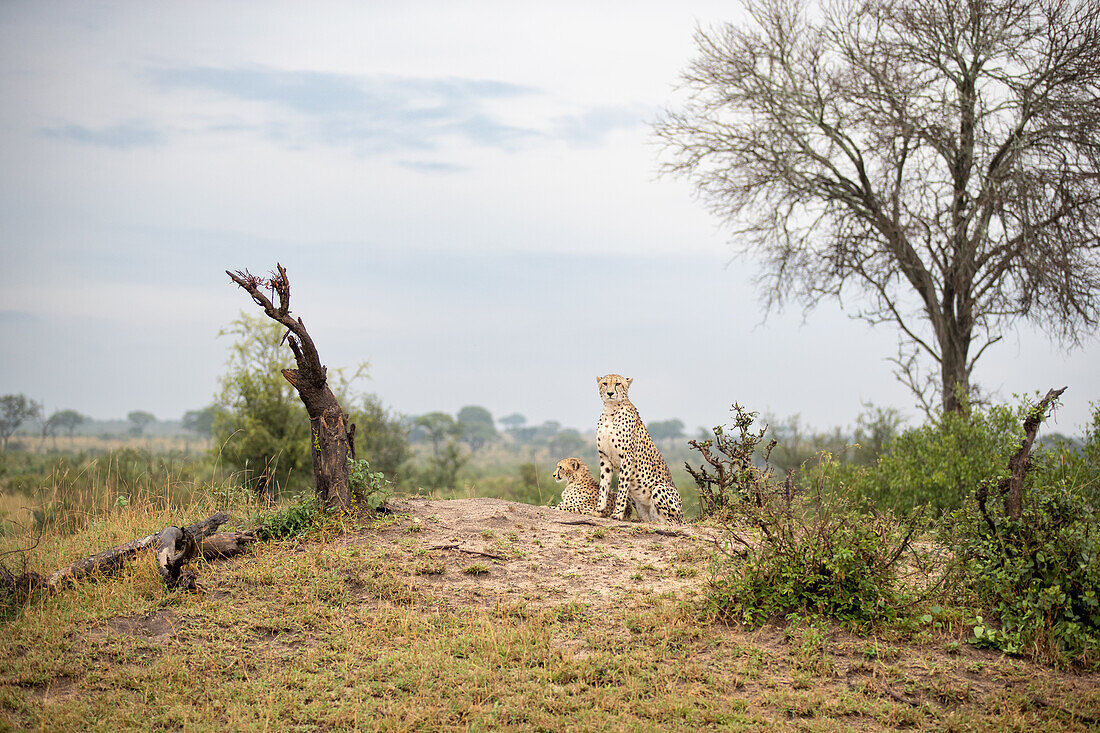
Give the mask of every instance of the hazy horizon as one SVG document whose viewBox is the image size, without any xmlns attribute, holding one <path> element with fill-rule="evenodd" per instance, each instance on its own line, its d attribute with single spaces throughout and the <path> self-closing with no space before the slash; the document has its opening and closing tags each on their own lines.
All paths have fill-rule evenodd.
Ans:
<svg viewBox="0 0 1100 733">
<path fill-rule="evenodd" d="M 682 181 L 662 178 L 650 124 L 676 99 L 679 76 L 692 57 L 695 25 L 737 20 L 738 6 L 725 3 L 320 3 L 85 3 L 5 2 L 0 15 L 0 157 L 0 394 L 24 393 L 52 410 L 73 409 L 102 420 L 140 409 L 168 419 L 211 403 L 230 343 L 216 334 L 240 314 L 260 311 L 225 275 L 226 268 L 265 273 L 281 261 L 291 276 L 294 312 L 303 318 L 330 368 L 370 361 L 372 380 L 360 387 L 406 415 L 481 404 L 498 417 L 518 411 L 535 424 L 552 419 L 575 429 L 590 430 L 601 411 L 594 378 L 611 371 L 636 378 L 630 394 L 645 420 L 682 419 L 690 432 L 726 421 L 731 403 L 822 429 L 852 426 L 864 402 L 897 407 L 918 423 L 914 402 L 884 360 L 896 354 L 896 332 L 849 320 L 833 302 L 805 316 L 795 308 L 764 319 L 751 260 L 735 259 L 727 237 Z M 1095 334 L 1068 355 L 1027 325 L 984 353 L 973 380 L 999 398 L 1069 385 L 1052 430 L 1078 435 L 1100 393 L 1100 345 Z"/>
</svg>

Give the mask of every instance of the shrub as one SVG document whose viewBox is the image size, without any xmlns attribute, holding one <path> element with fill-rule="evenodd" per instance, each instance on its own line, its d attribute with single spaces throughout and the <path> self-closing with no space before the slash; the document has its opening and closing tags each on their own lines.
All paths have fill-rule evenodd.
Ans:
<svg viewBox="0 0 1100 733">
<path fill-rule="evenodd" d="M 769 475 L 768 460 L 777 441 L 773 439 L 766 446 L 763 457 L 765 468 L 762 472 L 754 464 L 756 452 L 768 429 L 767 425 L 754 432 L 752 425 L 759 413 L 746 411 L 741 405 L 735 403 L 732 407 L 736 437 L 731 437 L 723 426 L 713 427 L 714 438 L 701 441 L 690 440 L 689 445 L 698 452 L 711 468 L 701 465 L 697 470 L 685 461 L 685 468 L 698 487 L 701 517 L 724 517 L 736 502 L 758 495 L 765 489 Z"/>
<path fill-rule="evenodd" d="M 355 438 L 360 444 L 360 453 L 368 459 L 374 468 L 384 474 L 395 484 L 399 481 L 401 471 L 409 456 L 409 441 L 410 423 L 405 417 L 385 407 L 378 396 L 374 394 L 368 394 L 361 397 L 355 409 L 351 411 L 350 419 L 357 427 Z"/>
<path fill-rule="evenodd" d="M 289 351 L 282 344 L 286 329 L 263 316 L 242 315 L 219 334 L 235 336 L 236 340 L 231 349 L 227 372 L 220 379 L 221 389 L 212 428 L 216 450 L 225 461 L 244 472 L 244 481 L 258 491 L 263 486 L 274 497 L 283 488 L 305 489 L 312 476 L 309 418 L 297 393 L 282 375 L 281 370 L 295 366 Z"/>
<path fill-rule="evenodd" d="M 1076 488 L 1063 484 L 1039 484 L 1031 486 L 1025 495 L 1023 512 L 1020 521 L 1007 520 L 1000 507 L 990 506 L 990 528 L 973 501 L 955 515 L 947 541 L 953 543 L 964 562 L 968 583 L 1001 626 L 999 634 L 985 628 L 975 639 L 1010 653 L 1025 651 L 1042 660 L 1058 664 L 1073 662 L 1092 664 L 1100 662 L 1100 536 L 1097 525 L 1097 511 Z"/>
<path fill-rule="evenodd" d="M 320 523 L 326 512 L 313 492 L 303 492 L 295 495 L 291 504 L 274 511 L 259 514 L 254 519 L 260 526 L 257 536 L 261 541 L 302 537 Z"/>
<path fill-rule="evenodd" d="M 349 483 L 353 500 L 359 505 L 367 508 L 372 511 L 380 509 L 391 496 L 390 483 L 386 478 L 384 473 L 371 471 L 370 463 L 365 459 L 349 460 Z"/>
<path fill-rule="evenodd" d="M 917 526 L 918 517 L 903 521 L 866 506 L 836 485 L 837 462 L 823 453 L 810 492 L 801 492 L 788 481 L 782 485 L 772 482 L 769 471 L 753 468 L 753 460 L 764 431 L 751 431 L 754 415 L 735 405 L 737 441 L 726 439 L 722 428 L 715 428 L 716 441 L 693 442 L 715 471 L 691 471 L 700 487 L 700 500 L 715 508 L 725 526 L 724 547 L 727 557 L 715 567 L 702 608 L 709 615 L 755 625 L 774 617 L 794 614 L 831 617 L 857 626 L 894 617 L 908 592 L 903 590 L 898 575 L 900 560 Z M 719 446 L 719 458 L 708 453 L 710 446 Z"/>
<path fill-rule="evenodd" d="M 848 466 L 843 471 L 843 479 L 856 493 L 880 506 L 888 506 L 905 513 L 919 506 L 928 505 L 943 512 L 958 509 L 983 481 L 991 480 L 1005 472 L 1008 459 L 1023 436 L 1021 425 L 1024 407 L 1015 409 L 1004 406 L 992 406 L 987 408 L 973 407 L 969 414 L 945 413 L 932 422 L 906 430 L 885 444 L 885 449 L 876 462 L 868 467 Z"/>
</svg>

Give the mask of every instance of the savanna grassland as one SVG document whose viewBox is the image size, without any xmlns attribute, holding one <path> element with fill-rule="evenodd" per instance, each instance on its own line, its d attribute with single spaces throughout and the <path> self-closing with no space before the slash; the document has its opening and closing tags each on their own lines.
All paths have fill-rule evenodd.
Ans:
<svg viewBox="0 0 1100 733">
<path fill-rule="evenodd" d="M 20 730 L 162 730 L 198 727 L 237 730 L 589 730 L 1090 730 L 1100 721 L 1100 676 L 1087 609 L 1092 565 L 1061 573 L 1053 596 L 1032 565 L 984 564 L 986 587 L 967 575 L 994 538 L 1002 546 L 1018 535 L 983 534 L 965 501 L 933 520 L 924 510 L 899 514 L 867 509 L 867 494 L 912 485 L 906 445 L 960 445 L 997 432 L 976 418 L 964 426 L 943 423 L 941 431 L 978 431 L 961 441 L 903 433 L 871 463 L 843 462 L 833 455 L 793 473 L 787 485 L 748 463 L 731 473 L 722 510 L 677 528 L 583 516 L 553 509 L 560 487 L 546 481 L 544 447 L 510 455 L 502 445 L 485 447 L 464 464 L 460 483 L 442 490 L 420 489 L 409 479 L 383 490 L 385 511 L 337 515 L 319 510 L 307 494 L 257 497 L 246 475 L 220 463 L 217 452 L 162 450 L 137 442 L 102 452 L 90 445 L 51 455 L 4 453 L 1 556 L 6 571 L 48 571 L 127 540 L 225 511 L 231 528 L 273 528 L 242 557 L 193 564 L 199 578 L 196 592 L 165 589 L 150 553 L 141 554 L 118 573 L 76 583 L 52 593 L 7 594 L 0 623 L 0 728 Z M 1031 551 L 1062 564 L 1092 542 L 1073 498 L 1092 485 L 1087 441 L 1081 464 L 1038 457 L 1026 523 L 1056 520 L 1047 534 L 1025 534 Z M 939 473 L 936 460 L 980 474 L 985 463 L 921 454 L 913 464 Z M 727 431 L 750 455 L 756 446 L 749 423 Z M 1038 622 L 1026 613 L 1038 596 L 1047 605 Z M 1020 591 L 1019 576 L 1041 596 Z M 699 493 L 682 486 L 699 509 Z"/>
<path fill-rule="evenodd" d="M 498 500 L 414 500 L 394 501 L 393 512 L 375 519 L 328 521 L 305 537 L 259 544 L 250 556 L 201 566 L 199 593 L 167 592 L 146 555 L 121 574 L 34 599 L 9 613 L 0 645 L 0 696 L 4 725 L 23 730 L 134 730 L 224 727 L 237 730 L 398 729 L 813 729 L 1087 730 L 1087 719 L 1100 716 L 1100 677 L 1055 669 L 956 642 L 969 633 L 959 620 L 941 628 L 875 629 L 859 635 L 823 621 L 744 628 L 701 617 L 693 603 L 709 579 L 715 529 L 697 525 L 669 534 L 597 518 L 575 525 L 576 515 Z M 135 508 L 35 555 L 46 567 L 178 519 L 169 514 Z M 196 517 L 210 507 L 195 504 L 187 514 Z"/>
</svg>

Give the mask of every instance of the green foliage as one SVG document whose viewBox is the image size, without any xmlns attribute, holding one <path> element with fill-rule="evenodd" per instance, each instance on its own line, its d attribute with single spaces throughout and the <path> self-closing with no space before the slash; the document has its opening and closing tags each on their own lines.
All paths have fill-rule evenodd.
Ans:
<svg viewBox="0 0 1100 733">
<path fill-rule="evenodd" d="M 146 427 L 156 422 L 155 416 L 151 413 L 144 411 L 132 411 L 127 415 L 127 419 L 131 424 L 130 433 L 135 436 L 139 436 L 143 435 Z"/>
<path fill-rule="evenodd" d="M 685 462 L 685 468 L 696 483 L 699 493 L 701 517 L 717 516 L 723 517 L 732 509 L 735 503 L 751 497 L 757 497 L 767 490 L 768 469 L 761 471 L 754 466 L 756 452 L 768 429 L 766 425 L 754 432 L 751 427 L 759 413 L 746 411 L 740 404 L 733 404 L 735 438 L 722 426 L 713 427 L 714 439 L 688 441 L 711 468 L 701 465 L 696 469 Z M 775 442 L 774 438 L 764 449 L 763 460 L 766 466 Z"/>
<path fill-rule="evenodd" d="M 488 443 L 498 439 L 498 434 L 491 413 L 485 408 L 478 406 L 468 406 L 462 408 L 457 414 L 457 421 L 461 434 L 462 440 L 468 444 L 475 452 Z"/>
<path fill-rule="evenodd" d="M 27 420 L 41 416 L 42 406 L 38 403 L 22 394 L 9 394 L 0 397 L 0 448 L 6 451 L 9 438 L 21 424 Z"/>
<path fill-rule="evenodd" d="M 533 462 L 523 462 L 519 467 L 520 480 L 523 486 L 528 487 L 534 487 L 538 485 L 537 465 Z"/>
<path fill-rule="evenodd" d="M 410 425 L 408 420 L 402 415 L 386 409 L 377 395 L 368 393 L 360 398 L 349 418 L 357 427 L 355 437 L 358 446 L 358 453 L 367 459 L 376 470 L 386 475 L 392 483 L 398 483 L 403 468 L 410 455 L 409 442 Z"/>
<path fill-rule="evenodd" d="M 263 478 L 272 495 L 277 495 L 279 488 L 306 487 L 312 477 L 309 421 L 305 409 L 293 388 L 282 375 L 282 369 L 293 367 L 290 350 L 281 345 L 285 329 L 263 316 L 242 315 L 219 334 L 235 337 L 225 375 L 220 380 L 221 390 L 216 403 L 221 408 L 212 422 L 216 449 L 227 463 L 244 472 L 246 484 L 255 485 Z"/>
<path fill-rule="evenodd" d="M 222 408 L 217 405 L 211 405 L 199 410 L 194 410 L 188 411 L 183 415 L 181 423 L 183 428 L 196 434 L 202 436 L 209 437 L 213 435 L 214 425 L 219 413 Z"/>
<path fill-rule="evenodd" d="M 273 511 L 256 515 L 252 520 L 260 525 L 260 529 L 257 533 L 258 538 L 262 541 L 303 537 L 319 524 L 327 512 L 313 492 L 301 492 L 296 495 L 290 504 Z"/>
<path fill-rule="evenodd" d="M 838 463 L 828 454 L 823 454 L 813 475 L 817 478 L 809 492 L 772 481 L 770 471 L 757 469 L 752 463 L 767 428 L 752 430 L 756 414 L 734 404 L 736 437 L 730 438 L 721 426 L 714 428 L 715 440 L 691 441 L 712 468 L 688 469 L 700 488 L 700 502 L 705 512 L 723 521 L 726 559 L 717 565 L 703 605 L 708 614 L 756 626 L 774 617 L 796 614 L 831 617 L 853 624 L 864 624 L 897 617 L 897 609 L 907 594 L 898 580 L 899 560 L 916 528 L 916 519 L 905 521 L 869 508 L 837 484 Z M 758 540 L 746 536 L 746 530 L 762 534 Z M 765 447 L 764 463 L 773 446 L 774 441 Z"/>
<path fill-rule="evenodd" d="M 851 467 L 843 472 L 844 481 L 859 494 L 880 506 L 890 506 L 903 513 L 925 504 L 939 510 L 957 510 L 982 482 L 994 479 L 1006 471 L 1007 461 L 1023 436 L 1021 425 L 1025 409 L 995 405 L 986 408 L 972 407 L 968 413 L 943 413 L 934 421 L 905 431 L 885 443 L 884 451 L 875 463 L 866 467 Z"/>
<path fill-rule="evenodd" d="M 684 423 L 678 419 L 670 419 L 670 420 L 650 422 L 647 426 L 648 431 L 653 441 L 659 441 L 676 439 L 684 437 Z"/>
<path fill-rule="evenodd" d="M 823 492 L 819 486 L 809 494 L 798 494 L 788 500 L 775 490 L 758 506 L 750 501 L 738 504 L 738 526 L 755 526 L 764 534 L 758 544 L 744 538 L 734 524 L 728 527 L 731 557 L 719 566 L 709 585 L 704 607 L 711 614 L 755 626 L 773 618 L 793 614 L 831 617 L 857 626 L 896 618 L 908 595 L 898 580 L 899 558 L 912 535 L 913 525 L 887 514 L 867 512 L 860 503 L 846 496 Z"/>
<path fill-rule="evenodd" d="M 1059 442 L 1054 449 L 1049 451 L 1043 466 L 1046 481 L 1074 486 L 1093 507 L 1100 507 L 1100 404 L 1094 403 L 1092 407 L 1091 421 L 1085 428 L 1083 439 L 1078 445 L 1070 445 L 1064 440 Z"/>
<path fill-rule="evenodd" d="M 500 418 L 499 422 L 504 425 L 506 430 L 513 430 L 522 427 L 526 422 L 526 418 L 522 415 L 518 413 L 513 413 L 504 417 Z"/>
<path fill-rule="evenodd" d="M 437 411 L 418 416 L 413 422 L 414 434 L 418 440 L 426 440 L 432 443 L 433 454 L 437 456 L 441 453 L 448 439 L 453 439 L 461 436 L 461 427 L 451 415 Z"/>
<path fill-rule="evenodd" d="M 89 418 L 71 409 L 56 412 L 52 414 L 49 420 L 57 429 L 66 431 L 71 438 L 78 427 L 89 421 Z"/>
<path fill-rule="evenodd" d="M 372 511 L 380 509 L 393 494 L 390 488 L 390 483 L 383 472 L 372 471 L 369 461 L 365 459 L 349 460 L 349 482 L 353 500 L 357 505 L 365 507 Z"/>
<path fill-rule="evenodd" d="M 972 500 L 952 517 L 950 533 L 943 540 L 952 544 L 966 565 L 966 579 L 1000 625 L 999 631 L 975 632 L 976 643 L 1014 654 L 1024 650 L 1043 660 L 1061 664 L 1072 660 L 1094 665 L 1100 661 L 1100 539 L 1096 506 L 1089 503 L 1075 487 L 1038 481 L 1025 492 L 1023 514 L 1018 522 L 1009 521 L 995 501 L 989 508 L 988 523 Z"/>
<path fill-rule="evenodd" d="M 578 431 L 571 429 L 566 429 L 557 433 L 550 438 L 547 444 L 552 456 L 565 457 L 576 455 L 588 445 L 588 441 L 581 436 Z"/>
<path fill-rule="evenodd" d="M 430 456 L 427 461 L 417 475 L 418 481 L 425 487 L 436 489 L 454 488 L 457 483 L 458 472 L 470 459 L 470 454 L 464 451 L 461 446 L 454 438 L 450 438 L 439 451 Z"/>
<path fill-rule="evenodd" d="M 863 403 L 864 410 L 857 418 L 856 429 L 853 436 L 854 440 L 852 462 L 859 464 L 873 463 L 883 453 L 885 449 L 898 435 L 905 419 L 897 409 L 892 407 L 882 408 L 869 403 Z"/>
</svg>

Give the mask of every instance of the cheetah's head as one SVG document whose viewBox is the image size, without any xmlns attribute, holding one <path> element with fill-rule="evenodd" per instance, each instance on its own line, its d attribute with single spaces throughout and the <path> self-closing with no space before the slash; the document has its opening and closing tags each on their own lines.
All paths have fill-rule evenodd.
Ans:
<svg viewBox="0 0 1100 733">
<path fill-rule="evenodd" d="M 560 460 L 553 475 L 557 482 L 566 482 L 577 472 L 582 469 L 587 471 L 587 466 L 578 458 L 572 457 Z"/>
<path fill-rule="evenodd" d="M 604 402 L 616 402 L 623 401 L 628 399 L 628 390 L 633 380 L 632 378 L 627 378 L 617 374 L 608 374 L 608 375 L 597 378 L 598 391 L 601 398 Z"/>
</svg>

